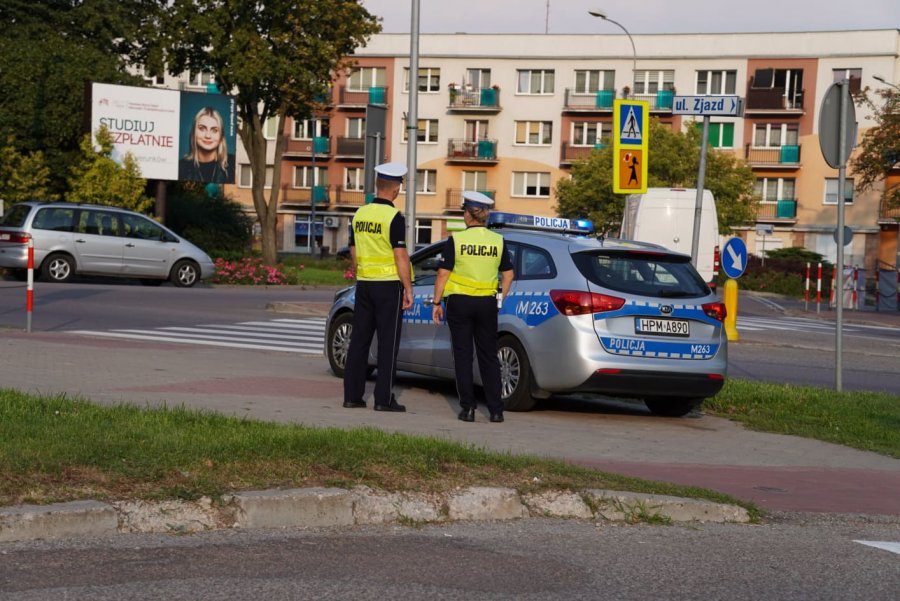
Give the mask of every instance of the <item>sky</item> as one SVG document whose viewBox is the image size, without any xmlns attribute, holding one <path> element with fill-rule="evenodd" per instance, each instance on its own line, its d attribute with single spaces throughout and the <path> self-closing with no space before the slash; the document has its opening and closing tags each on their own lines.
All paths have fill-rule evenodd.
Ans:
<svg viewBox="0 0 900 601">
<path fill-rule="evenodd" d="M 633 0 L 615 3 L 608 0 L 419 0 L 420 33 L 607 33 L 622 33 L 616 25 L 588 15 L 588 10 L 601 10 L 633 34 L 650 33 L 708 33 L 817 31 L 900 28 L 900 0 L 674 0 Z M 382 24 L 384 33 L 408 33 L 411 28 L 411 12 L 414 0 L 362 0 L 368 11 L 383 18 Z"/>
</svg>

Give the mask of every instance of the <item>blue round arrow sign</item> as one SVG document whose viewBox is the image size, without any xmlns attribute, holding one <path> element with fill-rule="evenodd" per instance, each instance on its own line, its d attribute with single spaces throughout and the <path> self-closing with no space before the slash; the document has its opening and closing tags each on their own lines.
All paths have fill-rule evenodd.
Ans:
<svg viewBox="0 0 900 601">
<path fill-rule="evenodd" d="M 737 279 L 744 273 L 747 263 L 747 250 L 746 245 L 741 238 L 731 238 L 726 243 L 723 251 L 721 257 L 722 268 L 727 276 L 733 279 Z"/>
</svg>

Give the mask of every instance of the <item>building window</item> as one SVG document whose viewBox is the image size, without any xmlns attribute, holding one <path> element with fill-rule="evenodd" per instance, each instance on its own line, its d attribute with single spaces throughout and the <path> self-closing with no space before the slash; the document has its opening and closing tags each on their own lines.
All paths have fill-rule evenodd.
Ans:
<svg viewBox="0 0 900 601">
<path fill-rule="evenodd" d="M 465 120 L 465 140 L 475 141 L 488 138 L 488 120 Z"/>
<path fill-rule="evenodd" d="M 601 90 L 614 90 L 614 70 L 575 70 L 575 93 L 580 94 L 591 94 Z"/>
<path fill-rule="evenodd" d="M 775 148 L 783 146 L 797 146 L 799 143 L 799 132 L 796 125 L 780 124 L 753 124 L 753 147 L 758 148 Z"/>
<path fill-rule="evenodd" d="M 266 120 L 263 127 L 263 131 L 265 139 L 270 140 L 275 140 L 277 136 L 278 132 L 278 116 L 274 117 L 271 117 Z"/>
<path fill-rule="evenodd" d="M 707 141 L 709 145 L 715 148 L 733 148 L 734 142 L 734 123 L 720 123 L 712 122 L 709 124 L 708 137 Z M 702 133 L 702 123 L 698 122 L 694 122 L 694 126 Z"/>
<path fill-rule="evenodd" d="M 838 205 L 838 190 L 839 178 L 826 178 L 825 183 L 826 183 L 824 201 L 824 205 Z M 844 200 L 846 204 L 852 204 L 854 197 L 854 180 L 851 178 L 845 178 L 844 183 Z"/>
<path fill-rule="evenodd" d="M 419 93 L 431 93 L 440 92 L 440 68 L 418 68 L 417 87 Z M 404 92 L 409 92 L 409 75 L 410 69 L 406 67 L 405 72 Z"/>
<path fill-rule="evenodd" d="M 345 182 L 344 189 L 348 191 L 364 191 L 364 172 L 363 168 L 355 167 L 351 168 L 346 168 L 344 182 Z"/>
<path fill-rule="evenodd" d="M 253 184 L 253 180 L 251 166 L 248 164 L 241 164 L 239 171 L 239 187 L 246 188 L 250 188 Z M 269 164 L 266 168 L 265 183 L 264 187 L 267 189 L 271 189 L 274 176 L 274 167 Z"/>
<path fill-rule="evenodd" d="M 310 189 L 313 185 L 320 186 L 327 185 L 327 167 L 316 167 L 314 172 L 312 166 L 295 166 L 294 171 L 293 188 Z"/>
<path fill-rule="evenodd" d="M 755 185 L 755 192 L 763 203 L 773 203 L 779 200 L 795 200 L 795 179 L 791 178 L 757 178 Z"/>
<path fill-rule="evenodd" d="M 487 190 L 487 171 L 463 171 L 463 190 L 470 191 L 482 191 Z"/>
<path fill-rule="evenodd" d="M 416 171 L 416 189 L 417 193 L 428 194 L 434 194 L 436 191 L 436 170 L 422 170 L 420 169 Z M 406 190 L 405 180 L 401 185 L 400 193 L 405 193 Z"/>
<path fill-rule="evenodd" d="M 418 142 L 425 143 L 436 143 L 438 138 L 438 119 L 418 119 L 416 136 Z M 403 119 L 403 143 L 408 141 L 407 119 Z"/>
<path fill-rule="evenodd" d="M 362 139 L 365 135 L 365 118 L 349 118 L 347 121 L 347 137 L 354 139 Z"/>
<path fill-rule="evenodd" d="M 849 80 L 849 89 L 851 93 L 856 94 L 861 91 L 861 83 L 862 69 L 856 68 L 842 68 L 840 69 L 833 69 L 833 82 L 839 82 L 845 80 Z"/>
<path fill-rule="evenodd" d="M 548 121 L 515 121 L 516 131 L 515 144 L 520 145 L 548 145 L 552 143 L 552 122 Z"/>
<path fill-rule="evenodd" d="M 517 93 L 534 95 L 543 94 L 552 94 L 554 91 L 554 70 L 518 70 L 518 86 Z"/>
<path fill-rule="evenodd" d="M 309 140 L 313 137 L 329 137 L 329 119 L 310 119 L 308 120 L 295 120 L 293 126 L 292 139 Z"/>
<path fill-rule="evenodd" d="M 696 88 L 697 95 L 731 95 L 735 94 L 736 86 L 736 71 L 731 70 L 725 71 L 697 71 Z"/>
<path fill-rule="evenodd" d="M 654 94 L 661 90 L 674 91 L 674 70 L 639 70 L 635 72 L 634 94 Z"/>
<path fill-rule="evenodd" d="M 428 219 L 415 219 L 415 244 L 428 244 L 432 242 L 432 220 Z"/>
<path fill-rule="evenodd" d="M 471 68 L 466 70 L 466 80 L 464 84 L 474 90 L 483 89 L 491 87 L 491 69 Z"/>
<path fill-rule="evenodd" d="M 348 77 L 347 82 L 347 91 L 367 91 L 373 87 L 381 87 L 385 86 L 386 78 L 386 69 L 382 67 L 361 67 L 353 70 Z"/>
<path fill-rule="evenodd" d="M 196 73 L 190 73 L 189 78 L 188 85 L 192 87 L 205 87 L 209 84 L 215 83 L 215 77 L 211 72 L 204 71 Z"/>
<path fill-rule="evenodd" d="M 594 146 L 601 143 L 608 144 L 612 136 L 612 124 L 601 122 L 573 122 L 572 127 L 571 146 Z"/>
<path fill-rule="evenodd" d="M 513 183 L 512 196 L 527 197 L 545 198 L 550 196 L 550 172 L 513 172 Z"/>
</svg>

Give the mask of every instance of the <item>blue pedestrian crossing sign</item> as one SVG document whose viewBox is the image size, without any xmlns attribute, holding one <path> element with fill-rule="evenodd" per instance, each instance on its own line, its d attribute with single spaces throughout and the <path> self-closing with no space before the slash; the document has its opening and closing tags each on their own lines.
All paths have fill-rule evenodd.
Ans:
<svg viewBox="0 0 900 601">
<path fill-rule="evenodd" d="M 619 194 L 646 193 L 648 188 L 647 180 L 648 170 L 648 130 L 649 102 L 624 99 L 615 100 L 613 110 L 613 192 Z"/>
<path fill-rule="evenodd" d="M 619 121 L 618 128 L 620 144 L 628 144 L 641 145 L 643 141 L 644 130 L 643 111 L 644 107 L 640 104 L 624 104 L 623 102 L 619 115 Z"/>
<path fill-rule="evenodd" d="M 731 238 L 726 243 L 721 257 L 723 270 L 729 278 L 736 279 L 740 277 L 744 272 L 747 265 L 747 250 L 746 245 L 742 239 L 738 238 Z"/>
</svg>

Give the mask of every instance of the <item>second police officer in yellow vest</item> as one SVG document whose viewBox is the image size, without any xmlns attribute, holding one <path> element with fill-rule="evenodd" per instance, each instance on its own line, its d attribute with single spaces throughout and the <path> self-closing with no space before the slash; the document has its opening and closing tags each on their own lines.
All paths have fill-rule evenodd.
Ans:
<svg viewBox="0 0 900 601">
<path fill-rule="evenodd" d="M 344 408 L 361 408 L 367 406 L 364 397 L 369 351 L 373 338 L 377 332 L 377 374 L 374 392 L 374 409 L 380 411 L 403 412 L 405 407 L 397 402 L 392 392 L 403 312 L 413 304 L 410 261 L 405 241 L 405 218 L 393 204 L 408 168 L 400 163 L 386 163 L 376 167 L 376 197 L 374 201 L 358 209 L 353 218 L 350 241 L 351 255 L 357 278 L 353 327 L 344 372 Z"/>
<path fill-rule="evenodd" d="M 467 191 L 464 195 L 463 207 L 466 230 L 454 233 L 445 243 L 435 285 L 433 300 L 433 322 L 439 324 L 445 315 L 442 302 L 446 302 L 446 318 L 450 332 L 460 406 L 459 420 L 474 422 L 477 403 L 474 393 L 473 368 L 473 343 L 478 362 L 486 402 L 490 415 L 490 422 L 503 422 L 503 405 L 501 395 L 501 374 L 497 351 L 498 308 L 508 293 L 513 277 L 513 266 L 502 235 L 485 228 L 489 211 L 494 202 L 491 198 L 479 192 Z M 501 277 L 500 284 L 501 290 L 498 298 L 498 271 Z"/>
</svg>

